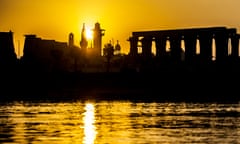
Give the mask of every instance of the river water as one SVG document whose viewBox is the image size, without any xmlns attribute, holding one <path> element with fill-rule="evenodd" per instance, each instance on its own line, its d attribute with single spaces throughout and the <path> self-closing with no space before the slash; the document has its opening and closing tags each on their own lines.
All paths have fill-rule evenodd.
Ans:
<svg viewBox="0 0 240 144">
<path fill-rule="evenodd" d="M 240 103 L 231 104 L 209 103 L 172 103 L 142 102 L 120 101 L 101 101 L 97 102 L 93 101 L 52 102 L 25 102 L 17 101 L 15 102 L 1 103 L 0 110 L 0 143 L 7 143 L 26 144 L 33 143 L 70 144 L 78 143 L 91 144 L 95 143 L 102 144 L 122 144 L 157 143 L 214 143 L 229 144 L 240 143 Z"/>
</svg>

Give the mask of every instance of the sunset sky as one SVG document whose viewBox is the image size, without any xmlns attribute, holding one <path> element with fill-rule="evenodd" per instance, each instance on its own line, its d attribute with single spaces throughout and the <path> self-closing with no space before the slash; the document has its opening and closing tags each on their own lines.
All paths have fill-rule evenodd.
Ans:
<svg viewBox="0 0 240 144">
<path fill-rule="evenodd" d="M 62 42 L 67 42 L 69 33 L 73 32 L 75 39 L 75 45 L 79 46 L 80 38 L 80 33 L 84 22 L 88 28 L 93 28 L 95 22 L 99 22 L 102 28 L 106 30 L 105 35 L 103 38 L 103 45 L 113 39 L 114 41 L 119 40 L 123 52 L 128 53 L 129 49 L 129 43 L 127 40 L 133 31 L 154 30 L 174 29 L 176 28 L 197 27 L 220 26 L 233 27 L 239 29 L 240 25 L 240 0 L 118 0 L 53 0 L 0 0 L 0 31 L 8 31 L 10 30 L 14 32 L 15 49 L 18 49 L 18 42 L 20 42 L 21 54 L 24 43 L 24 34 L 35 34 L 44 39 L 53 39 Z"/>
</svg>

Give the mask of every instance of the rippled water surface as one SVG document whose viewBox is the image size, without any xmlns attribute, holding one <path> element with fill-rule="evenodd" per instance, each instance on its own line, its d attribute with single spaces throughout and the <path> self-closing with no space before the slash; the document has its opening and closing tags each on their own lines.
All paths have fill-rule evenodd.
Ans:
<svg viewBox="0 0 240 144">
<path fill-rule="evenodd" d="M 160 143 L 219 143 L 224 144 L 240 143 L 240 104 L 195 103 L 138 103 L 118 101 L 110 102 L 23 102 L 1 103 L 0 110 L 0 143 L 17 143 L 21 144 L 32 143 L 64 143 L 68 144 L 79 143 L 91 144 L 95 143 L 104 144 L 113 144 Z"/>
</svg>

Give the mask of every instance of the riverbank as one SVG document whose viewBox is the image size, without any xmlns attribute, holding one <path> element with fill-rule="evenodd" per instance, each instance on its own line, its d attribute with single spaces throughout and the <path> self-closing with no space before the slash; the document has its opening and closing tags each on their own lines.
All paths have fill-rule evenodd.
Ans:
<svg viewBox="0 0 240 144">
<path fill-rule="evenodd" d="M 180 71 L 162 71 L 160 72 L 150 72 L 138 73 L 136 72 L 120 73 L 59 73 L 54 75 L 39 73 L 25 73 L 20 77 L 15 76 L 9 77 L 4 77 L 1 82 L 1 90 L 0 95 L 1 100 L 120 100 L 143 101 L 159 101 L 166 102 L 164 101 L 195 102 L 209 102 L 207 101 L 215 102 L 236 102 L 240 101 L 238 85 L 239 87 L 240 77 L 237 71 L 196 71 L 192 72 Z"/>
</svg>

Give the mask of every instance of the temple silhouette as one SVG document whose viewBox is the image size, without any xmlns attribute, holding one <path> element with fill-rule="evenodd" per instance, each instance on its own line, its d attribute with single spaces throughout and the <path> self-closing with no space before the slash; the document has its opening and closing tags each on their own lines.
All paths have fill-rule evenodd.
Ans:
<svg viewBox="0 0 240 144">
<path fill-rule="evenodd" d="M 14 45 L 13 40 L 13 32 L 11 31 L 7 32 L 0 32 L 0 61 L 1 71 L 13 71 L 17 64 L 17 57 L 15 53 Z"/>
<path fill-rule="evenodd" d="M 23 52 L 23 56 L 18 59 L 14 51 L 13 38 L 13 32 L 0 32 L 0 61 L 2 84 L 4 84 L 2 95 L 8 95 L 7 87 L 16 89 L 17 93 L 22 93 L 26 96 L 26 91 L 31 95 L 33 91 L 38 92 L 40 97 L 44 94 L 40 91 L 48 92 L 54 89 L 58 96 L 61 93 L 72 95 L 68 92 L 62 90 L 74 89 L 74 93 L 81 93 L 85 95 L 99 95 L 99 93 L 106 94 L 110 91 L 111 94 L 128 96 L 126 93 L 133 95 L 142 95 L 158 93 L 160 88 L 161 93 L 173 95 L 173 90 L 181 91 L 186 95 L 188 99 L 196 99 L 200 100 L 203 97 L 188 97 L 191 95 L 205 95 L 205 93 L 213 95 L 219 92 L 237 93 L 237 89 L 233 88 L 239 80 L 240 65 L 239 56 L 239 35 L 236 28 L 218 27 L 209 27 L 146 31 L 136 31 L 128 38 L 130 50 L 128 54 L 122 54 L 119 41 L 115 44 L 111 41 L 102 47 L 102 38 L 105 34 L 105 30 L 101 28 L 99 23 L 95 23 L 93 31 L 94 35 L 93 42 L 89 43 L 86 37 L 86 33 L 85 24 L 83 24 L 79 46 L 74 44 L 74 34 L 70 33 L 68 37 L 68 42 L 60 42 L 53 40 L 42 39 L 36 35 L 32 34 L 25 35 L 25 40 Z M 178 97 L 170 97 L 162 96 L 161 99 L 181 99 Z M 17 87 L 12 87 L 13 83 L 20 83 Z M 234 95 L 231 99 L 238 100 Z M 140 97 L 134 97 L 135 100 Z"/>
<path fill-rule="evenodd" d="M 84 23 L 82 29 L 80 45 L 78 46 L 74 44 L 74 34 L 72 33 L 69 34 L 68 42 L 60 42 L 53 40 L 49 40 L 40 38 L 35 35 L 29 34 L 31 35 L 25 35 L 25 41 L 24 46 L 23 55 L 20 60 L 23 66 L 27 71 L 31 71 L 40 72 L 38 71 L 47 72 L 77 72 L 86 70 L 86 64 L 88 68 L 91 67 L 100 60 L 101 62 L 102 39 L 103 33 L 99 23 L 96 23 L 93 30 L 94 34 L 93 42 L 94 46 L 88 47 L 88 41 L 86 37 L 86 32 Z"/>
<path fill-rule="evenodd" d="M 239 34 L 237 34 L 237 30 L 235 28 L 217 27 L 208 27 L 206 28 L 196 28 L 182 29 L 168 30 L 150 31 L 146 31 L 132 32 L 132 36 L 129 38 L 130 44 L 130 51 L 129 55 L 136 58 L 139 57 L 138 49 L 140 47 L 142 51 L 141 56 L 144 62 L 147 63 L 154 58 L 156 64 L 166 64 L 174 66 L 178 66 L 178 64 L 184 63 L 185 66 L 190 67 L 198 66 L 202 68 L 206 68 L 210 65 L 214 64 L 220 66 L 232 65 L 237 63 L 239 59 Z M 156 48 L 156 52 L 155 56 L 152 56 L 152 45 L 155 41 Z M 167 42 L 170 42 L 169 46 L 168 52 L 166 46 Z M 199 49 L 200 48 L 198 53 L 197 51 L 197 41 Z M 183 50 L 182 44 L 185 48 Z"/>
</svg>

